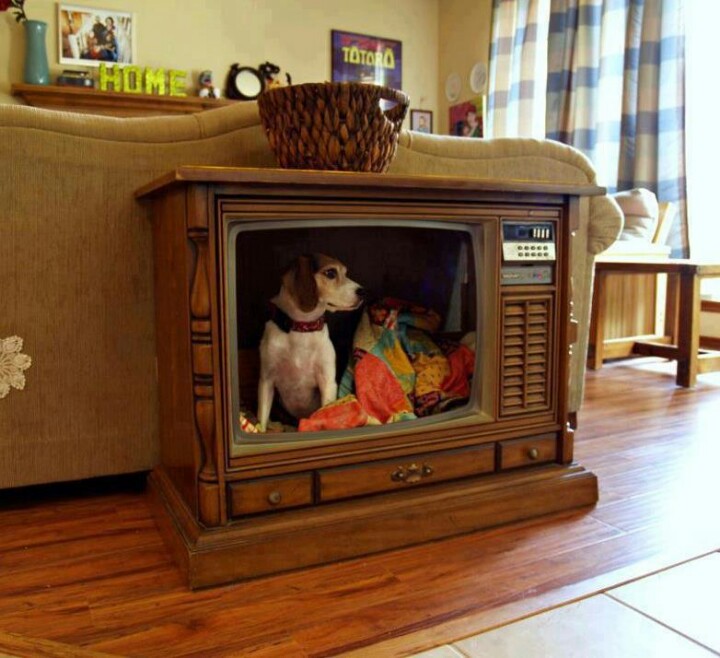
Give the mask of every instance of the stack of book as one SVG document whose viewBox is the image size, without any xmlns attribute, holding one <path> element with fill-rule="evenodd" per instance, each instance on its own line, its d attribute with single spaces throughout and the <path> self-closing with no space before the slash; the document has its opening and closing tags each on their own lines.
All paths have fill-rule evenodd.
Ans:
<svg viewBox="0 0 720 658">
<path fill-rule="evenodd" d="M 76 86 L 92 88 L 94 87 L 94 83 L 89 71 L 85 70 L 63 70 L 62 74 L 57 77 L 57 84 L 60 85 Z"/>
</svg>

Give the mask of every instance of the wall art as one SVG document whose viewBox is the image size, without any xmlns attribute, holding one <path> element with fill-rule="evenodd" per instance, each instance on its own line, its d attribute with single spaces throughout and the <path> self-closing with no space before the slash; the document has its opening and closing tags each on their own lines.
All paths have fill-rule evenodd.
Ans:
<svg viewBox="0 0 720 658">
<path fill-rule="evenodd" d="M 433 132 L 433 112 L 428 110 L 410 109 L 410 129 L 417 132 L 427 133 L 429 134 Z"/>
<path fill-rule="evenodd" d="M 449 134 L 462 137 L 484 137 L 484 96 L 476 99 L 460 103 L 449 107 Z"/>
<path fill-rule="evenodd" d="M 332 82 L 350 81 L 372 83 L 402 90 L 402 43 L 396 40 L 335 30 L 331 30 Z"/>
<path fill-rule="evenodd" d="M 104 9 L 74 5 L 58 4 L 58 30 L 59 60 L 61 64 L 73 64 L 87 66 L 98 66 L 101 62 L 127 65 L 136 63 L 136 39 L 135 35 L 136 19 L 132 13 L 111 9 Z"/>
</svg>

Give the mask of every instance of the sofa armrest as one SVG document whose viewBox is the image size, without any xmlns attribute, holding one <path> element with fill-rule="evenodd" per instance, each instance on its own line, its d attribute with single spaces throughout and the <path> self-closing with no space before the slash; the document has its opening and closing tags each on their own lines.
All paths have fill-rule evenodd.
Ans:
<svg viewBox="0 0 720 658">
<path fill-rule="evenodd" d="M 590 204 L 590 218 L 587 249 L 590 254 L 597 255 L 609 248 L 617 239 L 623 229 L 623 215 L 617 202 L 610 196 L 591 197 Z"/>
</svg>

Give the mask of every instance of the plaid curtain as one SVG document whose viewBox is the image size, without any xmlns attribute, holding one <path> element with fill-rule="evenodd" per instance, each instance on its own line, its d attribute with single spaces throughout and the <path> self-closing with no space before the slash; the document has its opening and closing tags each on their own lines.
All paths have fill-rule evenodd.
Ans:
<svg viewBox="0 0 720 658">
<path fill-rule="evenodd" d="M 683 0 L 552 0 L 548 46 L 546 137 L 573 145 L 588 155 L 597 170 L 599 181 L 613 191 L 643 186 L 655 192 L 660 201 L 673 201 L 681 211 L 669 239 L 675 257 L 688 254 L 687 224 L 685 218 L 686 188 L 684 150 L 684 43 Z"/>
<path fill-rule="evenodd" d="M 543 137 L 545 117 L 545 80 L 547 72 L 547 35 L 550 0 L 494 0 L 489 80 L 487 131 L 488 137 Z"/>
</svg>

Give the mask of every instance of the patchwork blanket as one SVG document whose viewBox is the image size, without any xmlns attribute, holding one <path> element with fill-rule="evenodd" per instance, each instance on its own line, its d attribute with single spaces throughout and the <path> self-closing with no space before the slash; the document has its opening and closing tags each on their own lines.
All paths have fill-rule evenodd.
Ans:
<svg viewBox="0 0 720 658">
<path fill-rule="evenodd" d="M 422 417 L 441 412 L 465 402 L 469 395 L 475 359 L 474 353 L 467 345 L 448 341 L 434 341 L 432 337 L 440 328 L 441 318 L 435 311 L 401 300 L 386 298 L 365 310 L 354 337 L 352 359 L 340 382 L 338 400 L 320 409 L 299 424 L 299 431 L 313 431 L 349 428 L 375 424 L 385 424 Z"/>
<path fill-rule="evenodd" d="M 401 300 L 386 298 L 365 310 L 354 336 L 352 358 L 340 382 L 337 400 L 314 412 L 309 418 L 300 420 L 298 429 L 302 432 L 343 429 L 391 423 L 431 415 L 465 403 L 468 399 L 475 360 L 474 339 L 459 343 L 431 338 L 441 326 L 441 318 L 435 311 Z M 251 412 L 240 411 L 240 422 L 242 431 L 256 433 L 256 421 Z M 269 432 L 293 431 L 293 428 L 272 423 Z"/>
</svg>

